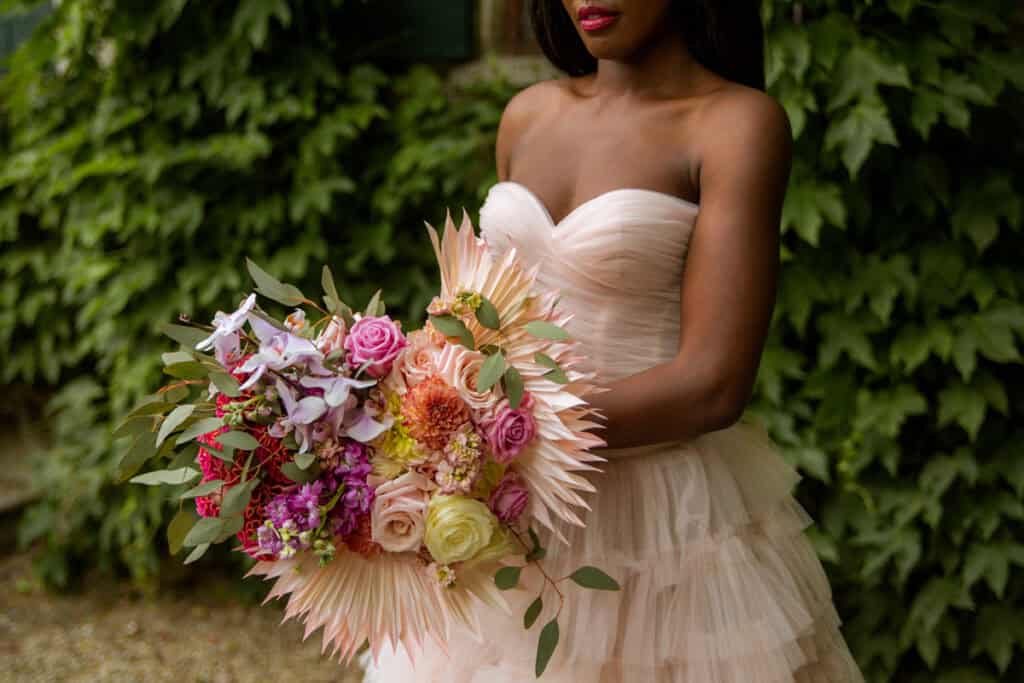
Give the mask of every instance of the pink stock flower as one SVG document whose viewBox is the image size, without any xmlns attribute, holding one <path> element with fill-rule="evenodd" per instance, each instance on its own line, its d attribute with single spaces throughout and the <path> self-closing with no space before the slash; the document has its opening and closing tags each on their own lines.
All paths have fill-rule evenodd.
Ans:
<svg viewBox="0 0 1024 683">
<path fill-rule="evenodd" d="M 517 457 L 520 453 L 535 437 L 537 429 L 531 410 L 532 402 L 526 395 L 518 408 L 513 410 L 509 405 L 507 399 L 503 399 L 496 410 L 493 418 L 486 422 L 483 426 L 494 460 L 502 464 L 507 464 Z"/>
<path fill-rule="evenodd" d="M 521 516 L 529 501 L 529 492 L 520 476 L 514 472 L 508 472 L 501 480 L 489 498 L 488 505 L 501 522 L 508 523 L 513 522 Z"/>
<path fill-rule="evenodd" d="M 351 367 L 357 368 L 369 362 L 366 372 L 372 377 L 383 378 L 390 372 L 393 362 L 407 343 L 398 325 L 387 316 L 377 317 L 368 316 L 360 319 L 352 327 L 344 341 L 344 347 L 349 353 L 347 361 Z"/>
</svg>

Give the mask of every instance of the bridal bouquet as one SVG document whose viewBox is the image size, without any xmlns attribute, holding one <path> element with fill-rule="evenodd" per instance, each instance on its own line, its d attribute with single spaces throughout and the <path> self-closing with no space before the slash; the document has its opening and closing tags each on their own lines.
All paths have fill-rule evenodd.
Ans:
<svg viewBox="0 0 1024 683">
<path fill-rule="evenodd" d="M 239 549 L 258 561 L 250 573 L 278 579 L 268 599 L 290 593 L 286 616 L 304 617 L 308 633 L 324 626 L 324 646 L 348 661 L 367 640 L 375 656 L 386 642 L 403 644 L 410 653 L 429 636 L 443 647 L 449 628 L 457 622 L 476 629 L 472 600 L 505 607 L 500 591 L 517 586 L 521 570 L 545 557 L 533 523 L 555 529 L 555 517 L 582 525 L 575 511 L 591 484 L 580 474 L 602 459 L 587 450 L 599 444 L 584 396 L 594 389 L 589 376 L 576 369 L 582 358 L 562 327 L 569 317 L 558 311 L 555 292 L 536 291 L 535 272 L 523 267 L 513 250 L 495 259 L 466 218 L 457 230 L 449 218 L 443 238 L 427 226 L 441 270 L 441 289 L 428 308 L 429 319 L 421 329 L 406 333 L 401 323 L 388 316 L 378 294 L 357 314 L 340 299 L 329 269 L 323 268 L 323 306 L 249 262 L 256 288 L 233 313 L 218 313 L 212 325 L 169 325 L 165 330 L 182 348 L 163 357 L 171 381 L 127 416 L 116 436 L 137 436 L 121 465 L 122 478 L 132 477 L 149 459 L 165 461 L 164 468 L 133 476 L 132 483 L 193 485 L 179 495 L 180 509 L 167 530 L 172 552 L 190 548 L 186 563 L 200 558 L 212 544 L 236 539 Z M 582 567 L 569 578 L 586 588 L 616 590 L 618 584 L 595 567 Z M 536 672 L 540 676 L 558 640 L 557 616 L 541 630 Z M 282 320 L 273 319 L 257 303 L 257 294 L 296 309 Z M 525 614 L 528 629 L 541 610 L 542 593 Z"/>
</svg>

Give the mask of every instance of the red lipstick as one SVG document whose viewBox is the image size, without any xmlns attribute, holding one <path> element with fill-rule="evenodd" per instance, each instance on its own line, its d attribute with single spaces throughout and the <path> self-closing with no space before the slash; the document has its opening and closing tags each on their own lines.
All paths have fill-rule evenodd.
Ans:
<svg viewBox="0 0 1024 683">
<path fill-rule="evenodd" d="M 607 8 L 596 5 L 589 5 L 579 8 L 577 15 L 582 29 L 589 32 L 601 30 L 611 25 L 618 19 L 619 13 Z"/>
</svg>

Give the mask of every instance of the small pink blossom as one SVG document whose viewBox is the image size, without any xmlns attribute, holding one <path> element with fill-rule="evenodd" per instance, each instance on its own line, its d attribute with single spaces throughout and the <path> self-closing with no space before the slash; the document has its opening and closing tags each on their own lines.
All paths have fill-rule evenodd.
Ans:
<svg viewBox="0 0 1024 683">
<path fill-rule="evenodd" d="M 347 363 L 355 369 L 369 362 L 366 373 L 378 379 L 384 377 L 390 372 L 393 363 L 407 343 L 398 325 L 387 316 L 377 317 L 368 316 L 360 319 L 352 327 L 344 341 L 344 347 L 349 352 Z"/>
</svg>

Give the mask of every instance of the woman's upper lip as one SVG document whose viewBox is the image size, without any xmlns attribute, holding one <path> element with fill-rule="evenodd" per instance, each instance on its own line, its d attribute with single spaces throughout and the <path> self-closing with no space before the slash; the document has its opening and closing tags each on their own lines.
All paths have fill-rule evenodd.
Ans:
<svg viewBox="0 0 1024 683">
<path fill-rule="evenodd" d="M 597 5 L 586 5 L 578 9 L 577 14 L 579 20 L 604 16 L 612 16 L 619 13 L 611 9 Z"/>
</svg>

